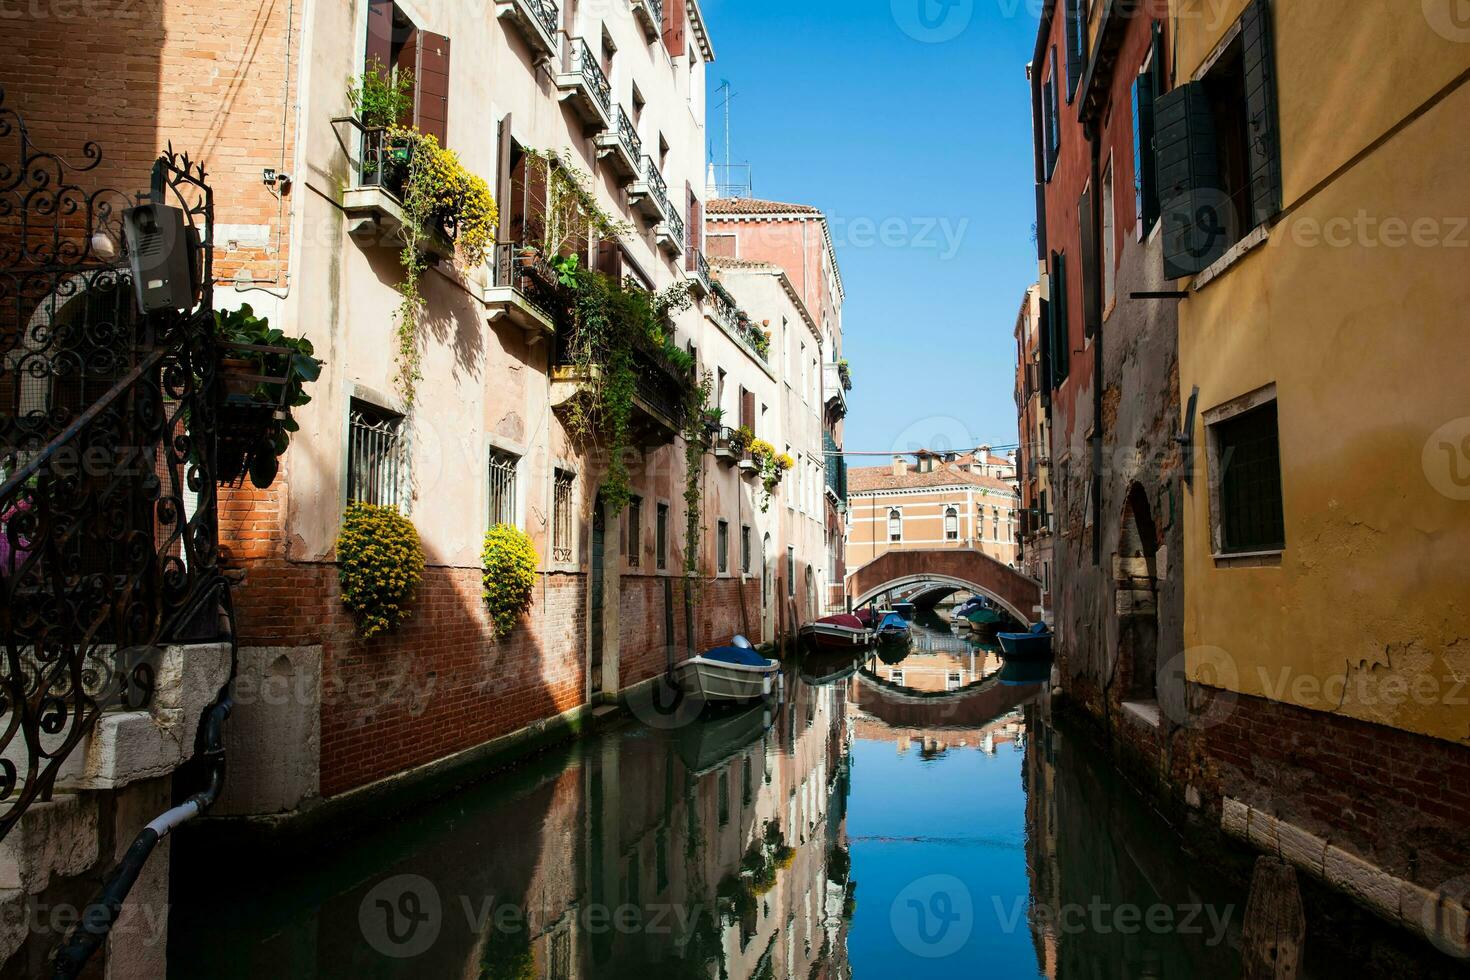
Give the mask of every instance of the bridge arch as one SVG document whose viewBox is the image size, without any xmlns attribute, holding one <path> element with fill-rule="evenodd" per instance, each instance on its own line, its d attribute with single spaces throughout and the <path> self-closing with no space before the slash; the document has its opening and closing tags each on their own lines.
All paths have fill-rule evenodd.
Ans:
<svg viewBox="0 0 1470 980">
<path fill-rule="evenodd" d="M 890 551 L 850 573 L 845 580 L 846 592 L 852 608 L 857 608 L 892 590 L 928 583 L 972 591 L 990 598 L 1019 621 L 1028 625 L 1038 621 L 1041 592 L 1040 583 L 976 549 L 934 549 L 927 550 Z"/>
</svg>

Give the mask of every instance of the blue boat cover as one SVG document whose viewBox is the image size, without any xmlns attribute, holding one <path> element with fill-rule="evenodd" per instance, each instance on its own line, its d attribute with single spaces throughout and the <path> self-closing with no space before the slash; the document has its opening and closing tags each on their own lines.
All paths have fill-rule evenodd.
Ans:
<svg viewBox="0 0 1470 980">
<path fill-rule="evenodd" d="M 908 623 L 899 615 L 895 613 L 889 613 L 883 620 L 879 627 L 879 630 L 899 629 L 905 631 L 909 629 Z"/>
<path fill-rule="evenodd" d="M 760 667 L 770 666 L 773 662 L 763 657 L 753 649 L 730 646 L 712 649 L 701 655 L 704 659 L 741 666 Z"/>
</svg>

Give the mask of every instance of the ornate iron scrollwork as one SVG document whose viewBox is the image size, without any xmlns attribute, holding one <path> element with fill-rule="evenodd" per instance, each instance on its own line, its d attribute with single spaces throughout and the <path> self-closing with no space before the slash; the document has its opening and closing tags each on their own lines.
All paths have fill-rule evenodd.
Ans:
<svg viewBox="0 0 1470 980">
<path fill-rule="evenodd" d="M 50 798 L 64 762 L 108 707 L 143 708 L 152 696 L 157 647 L 170 642 L 221 636 L 219 610 L 229 597 L 218 567 L 212 282 L 213 199 L 203 168 L 169 149 L 154 165 L 147 194 L 82 186 L 83 175 L 101 176 L 102 147 L 88 141 L 76 163 L 32 145 L 24 120 L 0 92 L 0 594 L 0 838 L 34 800 Z M 134 300 L 122 215 L 135 197 L 181 208 L 202 244 L 195 257 L 200 300 L 194 310 L 142 315 Z"/>
</svg>

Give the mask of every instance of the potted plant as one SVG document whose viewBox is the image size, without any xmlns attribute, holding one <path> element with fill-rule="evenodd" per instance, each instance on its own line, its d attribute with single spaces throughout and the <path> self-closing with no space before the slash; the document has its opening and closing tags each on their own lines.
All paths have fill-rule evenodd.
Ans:
<svg viewBox="0 0 1470 980">
<path fill-rule="evenodd" d="M 730 449 L 737 458 L 743 458 L 754 441 L 754 435 L 752 429 L 748 426 L 742 426 L 737 429 L 733 430 L 729 438 Z"/>
<path fill-rule="evenodd" d="M 703 413 L 703 423 L 707 434 L 712 438 L 718 435 L 722 427 L 723 411 L 720 407 L 705 409 Z"/>
</svg>

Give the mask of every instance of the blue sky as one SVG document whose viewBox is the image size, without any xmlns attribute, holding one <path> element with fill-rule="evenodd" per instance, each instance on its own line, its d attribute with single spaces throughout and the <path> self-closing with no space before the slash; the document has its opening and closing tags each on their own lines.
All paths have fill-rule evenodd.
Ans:
<svg viewBox="0 0 1470 980">
<path fill-rule="evenodd" d="M 723 78 L 732 84 L 731 160 L 751 163 L 756 196 L 820 206 L 831 218 L 847 295 L 844 316 L 847 354 L 854 374 L 845 448 L 881 451 L 984 441 L 1015 444 L 1013 328 L 1024 290 L 1035 278 L 1034 199 L 1028 92 L 1024 69 L 1035 42 L 1037 3 L 1019 0 L 702 0 L 718 59 L 710 68 L 708 133 L 714 160 L 723 159 L 723 121 L 717 88 Z"/>
</svg>

